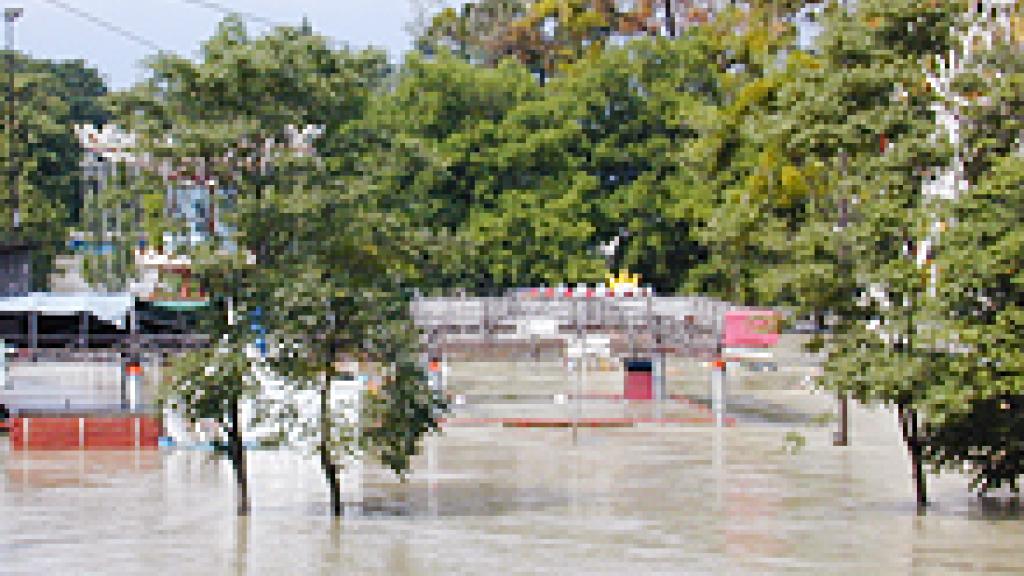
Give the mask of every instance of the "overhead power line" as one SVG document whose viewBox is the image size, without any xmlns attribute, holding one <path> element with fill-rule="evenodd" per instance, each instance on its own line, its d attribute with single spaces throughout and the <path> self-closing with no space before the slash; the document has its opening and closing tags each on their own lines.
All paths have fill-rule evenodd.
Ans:
<svg viewBox="0 0 1024 576">
<path fill-rule="evenodd" d="M 181 2 L 192 5 L 201 7 L 218 12 L 226 16 L 235 15 L 247 20 L 264 24 L 269 26 L 278 27 L 288 26 L 287 24 L 258 15 L 230 8 L 216 2 L 209 0 L 180 0 Z"/>
<path fill-rule="evenodd" d="M 90 22 L 95 25 L 138 44 L 159 52 L 166 51 L 160 45 L 143 37 L 136 33 L 66 3 L 61 0 L 41 0 L 45 3 L 51 5 Z"/>
</svg>

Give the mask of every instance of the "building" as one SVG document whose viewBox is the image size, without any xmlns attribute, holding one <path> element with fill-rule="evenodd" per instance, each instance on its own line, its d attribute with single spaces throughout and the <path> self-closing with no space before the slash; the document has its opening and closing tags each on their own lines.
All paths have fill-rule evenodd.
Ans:
<svg viewBox="0 0 1024 576">
<path fill-rule="evenodd" d="M 233 250 L 233 231 L 224 218 L 234 210 L 237 193 L 231 186 L 221 185 L 212 176 L 207 161 L 200 159 L 185 159 L 180 166 L 173 166 L 166 160 L 157 161 L 145 153 L 138 152 L 138 138 L 112 124 L 100 127 L 81 125 L 75 127 L 84 151 L 82 159 L 84 224 L 73 243 L 82 254 L 115 254 L 114 245 L 134 247 L 132 266 L 110 271 L 107 285 L 126 290 L 145 301 L 174 308 L 191 307 L 206 300 L 191 277 L 188 251 L 196 246 L 213 240 L 228 250 Z M 123 222 L 123 212 L 116 214 L 107 208 L 106 196 L 116 187 L 124 187 L 145 171 L 159 173 L 164 185 L 163 218 L 174 225 L 157 240 L 148 238 L 140 223 L 141 201 L 136 197 L 131 199 L 135 222 Z M 258 149 L 259 160 L 243 169 L 266 170 L 270 156 L 282 148 L 300 156 L 316 155 L 314 141 L 324 132 L 322 127 L 309 125 L 304 127 L 286 126 L 281 143 L 268 138 Z M 126 275 L 134 277 L 126 285 L 119 285 Z"/>
</svg>

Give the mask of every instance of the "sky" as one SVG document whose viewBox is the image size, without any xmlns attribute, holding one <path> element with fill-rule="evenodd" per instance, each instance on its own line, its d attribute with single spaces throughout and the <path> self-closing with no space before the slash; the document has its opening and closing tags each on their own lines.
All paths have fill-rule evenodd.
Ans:
<svg viewBox="0 0 1024 576">
<path fill-rule="evenodd" d="M 412 38 L 405 28 L 415 19 L 417 3 L 437 4 L 440 0 L 48 0 L 3 0 L 4 8 L 16 6 L 24 8 L 24 15 L 15 25 L 13 38 L 16 48 L 39 58 L 60 59 L 82 59 L 99 70 L 113 89 L 127 87 L 142 77 L 141 60 L 155 51 L 57 6 L 62 4 L 124 29 L 165 50 L 194 57 L 201 42 L 212 34 L 224 14 L 201 5 L 212 4 L 284 24 L 299 24 L 304 16 L 308 17 L 315 31 L 357 48 L 371 46 L 386 49 L 395 61 L 411 46 Z M 257 32 L 267 30 L 269 25 L 250 21 L 250 30 Z"/>
<path fill-rule="evenodd" d="M 315 31 L 355 48 L 371 46 L 386 49 L 394 61 L 399 61 L 402 54 L 411 48 L 412 40 L 408 28 L 422 8 L 432 11 L 444 5 L 458 4 L 458 0 L 2 0 L 3 7 L 22 7 L 24 15 L 15 25 L 13 37 L 15 47 L 38 58 L 59 59 L 82 59 L 100 71 L 111 89 L 125 88 L 142 78 L 141 60 L 155 52 L 155 47 L 188 56 L 195 56 L 202 41 L 211 35 L 224 13 L 208 6 L 214 6 L 277 23 L 297 25 L 307 16 Z M 74 12 L 80 12 L 141 38 L 141 42 L 134 41 Z M 268 30 L 272 25 L 249 19 L 250 30 L 255 33 Z M 802 40 L 807 41 L 817 32 L 815 25 L 800 26 Z"/>
</svg>

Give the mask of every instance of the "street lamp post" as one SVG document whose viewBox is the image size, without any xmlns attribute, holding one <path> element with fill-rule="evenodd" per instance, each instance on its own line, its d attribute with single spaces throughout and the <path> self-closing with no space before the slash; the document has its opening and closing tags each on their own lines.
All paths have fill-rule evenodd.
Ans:
<svg viewBox="0 0 1024 576">
<path fill-rule="evenodd" d="M 12 205 L 13 223 L 13 228 L 17 230 L 20 226 L 20 204 L 17 186 L 17 174 L 13 147 L 14 135 L 13 127 L 15 108 L 14 83 L 14 68 L 15 64 L 14 51 L 13 30 L 15 21 L 23 15 L 23 9 L 18 7 L 9 7 L 4 9 L 5 33 L 5 46 L 7 59 L 8 79 L 7 122 L 8 167 L 9 190 Z"/>
</svg>

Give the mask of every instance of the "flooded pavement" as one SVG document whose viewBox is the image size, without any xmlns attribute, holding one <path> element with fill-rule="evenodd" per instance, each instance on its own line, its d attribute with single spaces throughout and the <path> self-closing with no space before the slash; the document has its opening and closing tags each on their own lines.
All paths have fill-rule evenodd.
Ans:
<svg viewBox="0 0 1024 576">
<path fill-rule="evenodd" d="M 966 492 L 962 476 L 931 478 L 932 509 L 921 518 L 913 506 L 907 459 L 888 412 L 855 408 L 850 448 L 832 447 L 829 426 L 739 423 L 735 427 L 665 426 L 581 430 L 575 447 L 566 429 L 451 428 L 428 440 L 407 482 L 401 484 L 386 472 L 368 468 L 362 475 L 362 504 L 349 504 L 342 520 L 327 517 L 327 495 L 315 460 L 291 452 L 251 451 L 252 517 L 237 519 L 233 513 L 233 486 L 229 464 L 199 451 L 15 453 L 0 439 L 0 574 L 72 573 L 77 574 L 289 574 L 293 573 L 410 574 L 889 574 L 1024 573 L 1024 522 L 1018 512 L 984 505 Z"/>
</svg>

